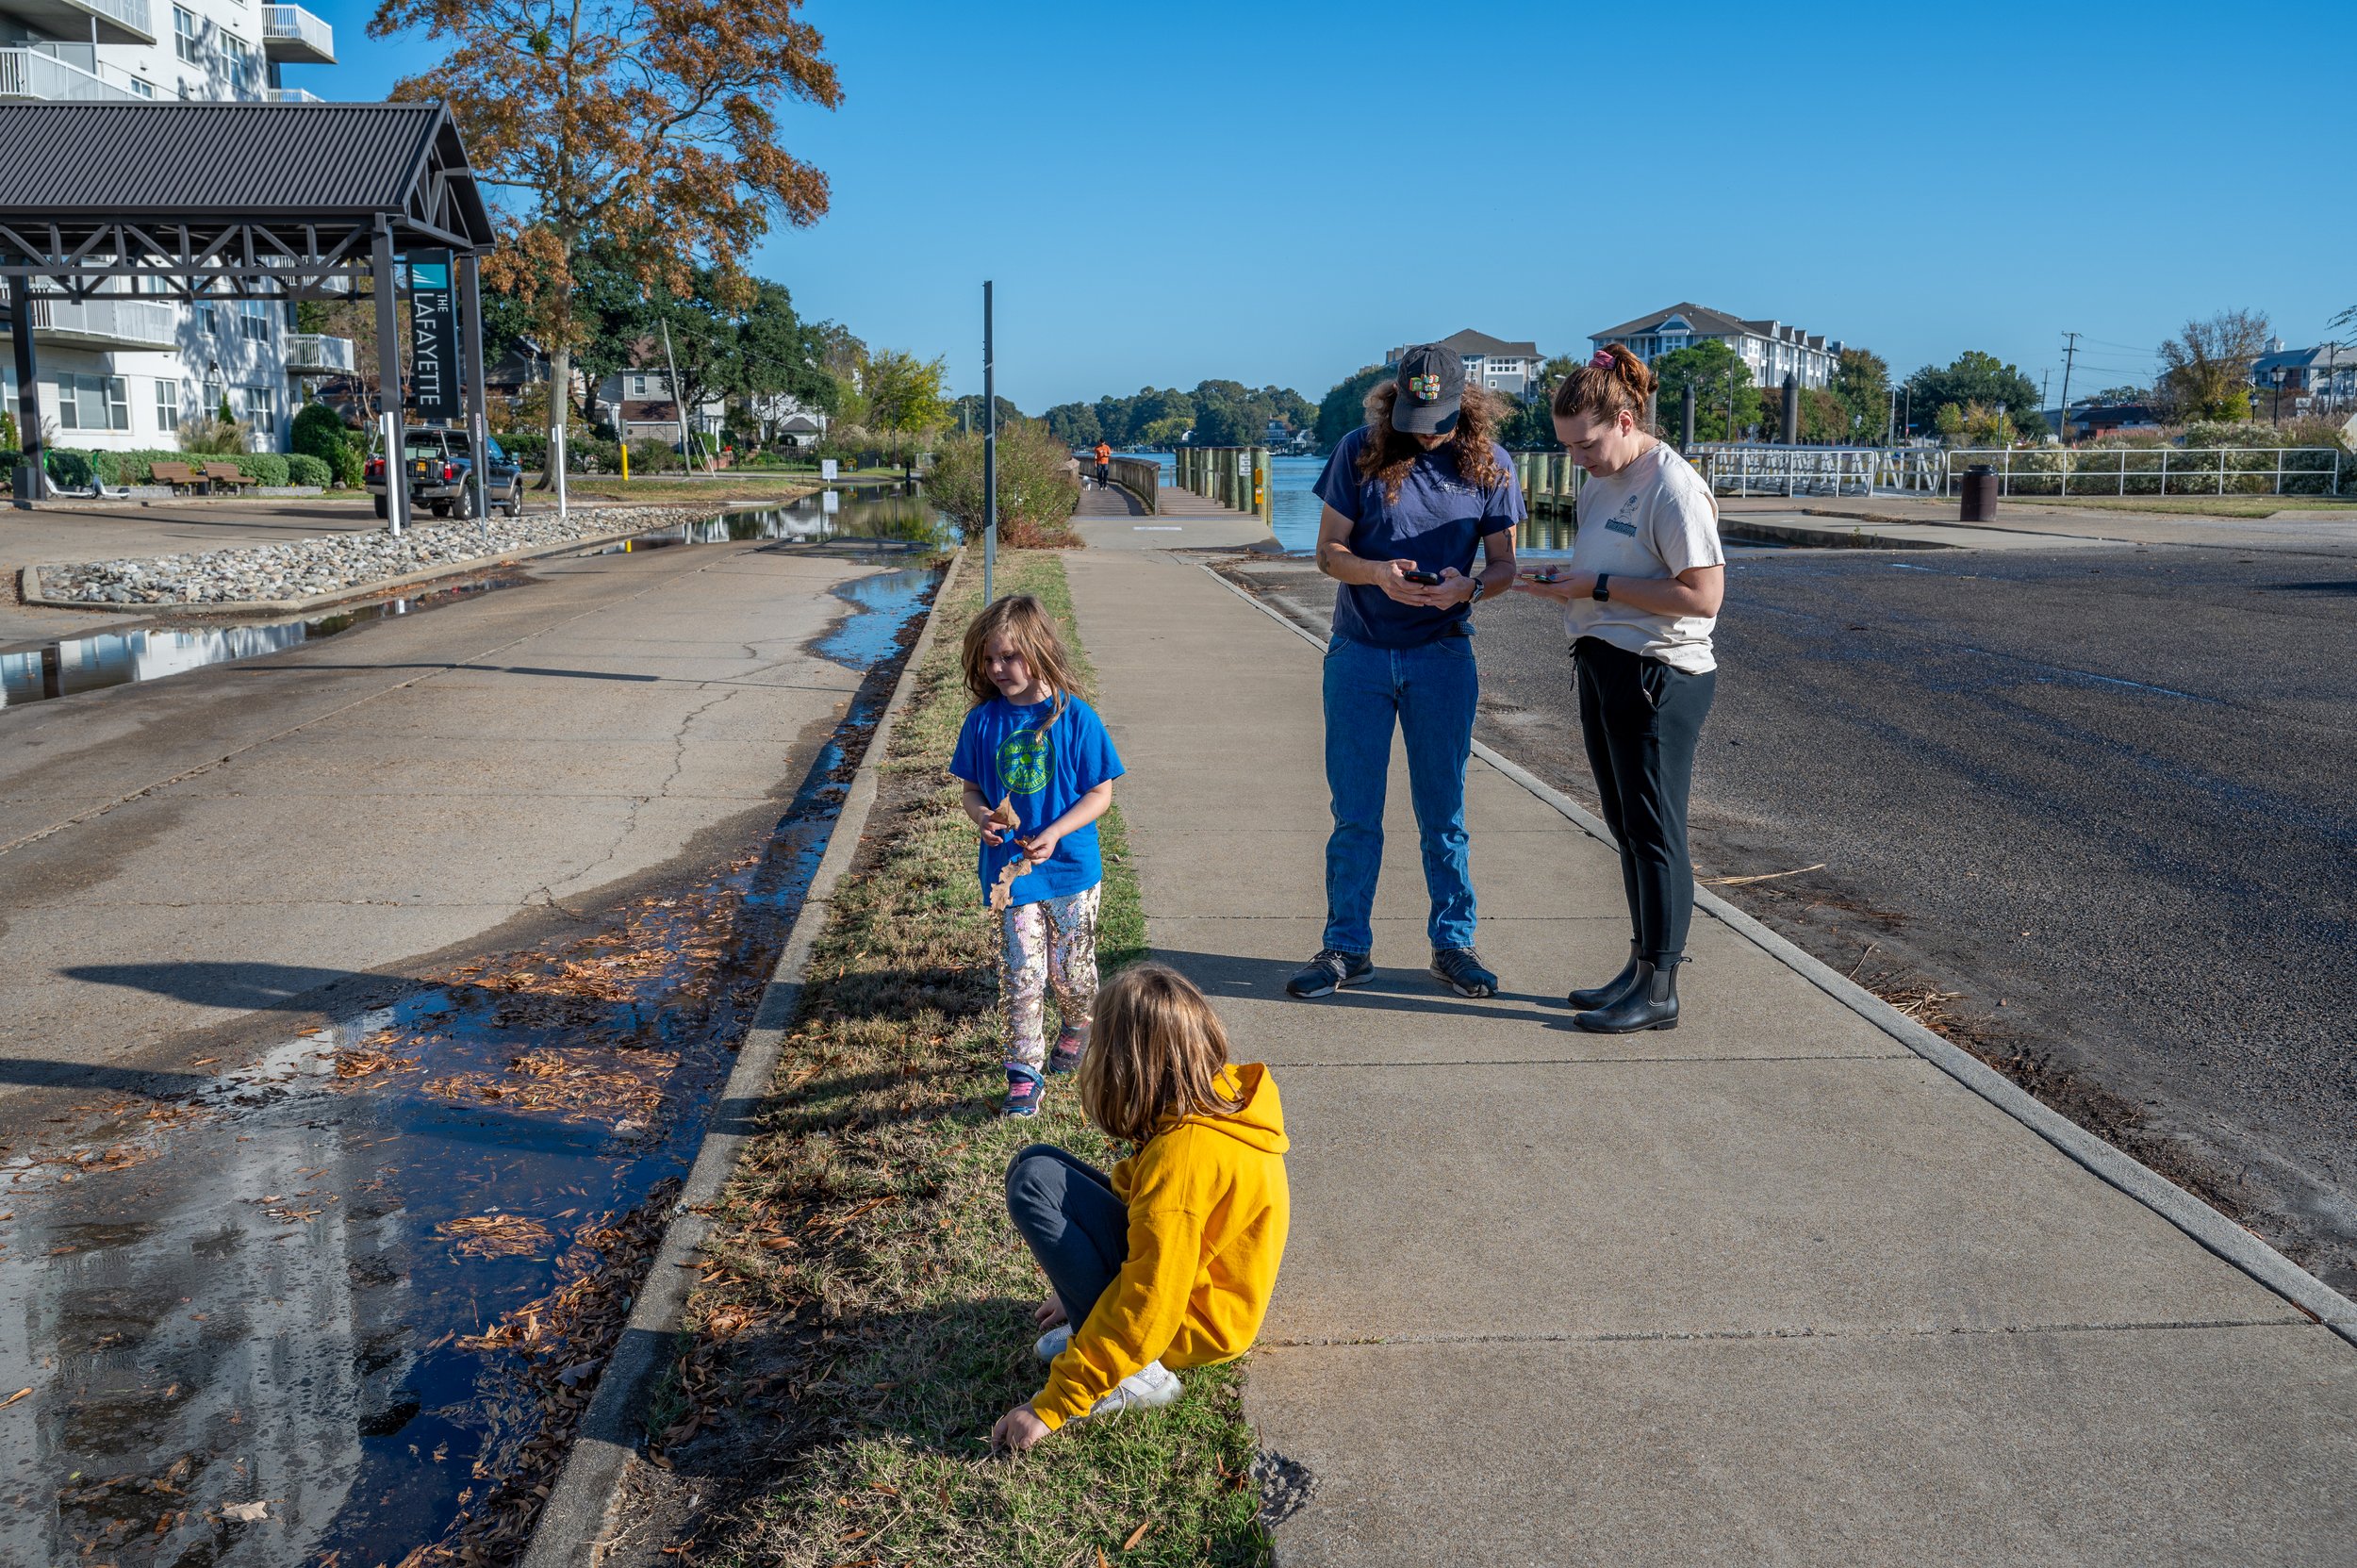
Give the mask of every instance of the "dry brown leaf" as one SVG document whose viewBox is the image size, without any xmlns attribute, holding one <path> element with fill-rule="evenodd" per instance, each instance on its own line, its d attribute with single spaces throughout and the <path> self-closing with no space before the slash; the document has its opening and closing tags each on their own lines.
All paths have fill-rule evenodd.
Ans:
<svg viewBox="0 0 2357 1568">
<path fill-rule="evenodd" d="M 4 1400 L 0 1400 L 0 1409 L 4 1409 L 27 1396 L 34 1391 L 28 1386 L 9 1395 Z"/>
<path fill-rule="evenodd" d="M 1141 1524 L 1125 1542 L 1122 1548 L 1126 1552 L 1134 1550 L 1142 1540 L 1146 1537 L 1152 1527 L 1153 1522 L 1150 1518 Z"/>
<path fill-rule="evenodd" d="M 992 826 L 1004 830 L 1019 827 L 1021 818 L 1012 804 L 1012 794 L 1004 796 L 989 815 L 989 821 Z"/>
</svg>

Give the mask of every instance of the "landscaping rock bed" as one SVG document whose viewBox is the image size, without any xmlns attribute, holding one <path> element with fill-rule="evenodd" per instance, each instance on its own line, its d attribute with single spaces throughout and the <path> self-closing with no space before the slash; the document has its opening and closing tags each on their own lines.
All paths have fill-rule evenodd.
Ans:
<svg viewBox="0 0 2357 1568">
<path fill-rule="evenodd" d="M 195 605 L 293 601 L 341 591 L 361 591 L 374 585 L 434 569 L 662 527 L 709 517 L 716 508 L 668 506 L 581 509 L 563 521 L 552 513 L 476 521 L 436 520 L 412 527 L 397 538 L 382 528 L 268 545 L 38 569 L 37 592 L 48 599 L 97 605 L 162 604 Z"/>
</svg>

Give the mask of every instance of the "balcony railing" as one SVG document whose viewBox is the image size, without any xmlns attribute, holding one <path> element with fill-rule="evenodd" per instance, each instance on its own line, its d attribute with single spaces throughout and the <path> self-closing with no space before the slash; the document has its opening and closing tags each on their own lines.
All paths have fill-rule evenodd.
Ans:
<svg viewBox="0 0 2357 1568">
<path fill-rule="evenodd" d="M 139 95 L 54 56 L 29 48 L 0 48 L 0 100 L 27 100 L 113 103 L 142 101 Z"/>
<path fill-rule="evenodd" d="M 106 347 L 169 348 L 177 346 L 179 313 L 174 305 L 131 298 L 107 298 L 75 301 L 36 293 L 31 304 L 36 339 L 65 344 Z M 0 333 L 8 333 L 12 318 L 7 313 L 5 294 L 0 294 Z"/>
<path fill-rule="evenodd" d="M 271 102 L 309 103 L 322 102 L 318 95 L 306 90 L 296 88 L 271 88 L 266 90 L 267 100 Z"/>
<path fill-rule="evenodd" d="M 335 59 L 333 30 L 328 24 L 299 5 L 267 5 L 263 7 L 265 53 L 273 60 L 333 63 Z"/>
<path fill-rule="evenodd" d="M 46 37 L 101 44 L 156 43 L 150 0 L 5 0 L 0 9 L 12 20 L 29 24 L 35 37 Z"/>
<path fill-rule="evenodd" d="M 354 343 L 350 338 L 314 334 L 293 333 L 286 337 L 288 371 L 350 374 L 354 371 Z"/>
</svg>

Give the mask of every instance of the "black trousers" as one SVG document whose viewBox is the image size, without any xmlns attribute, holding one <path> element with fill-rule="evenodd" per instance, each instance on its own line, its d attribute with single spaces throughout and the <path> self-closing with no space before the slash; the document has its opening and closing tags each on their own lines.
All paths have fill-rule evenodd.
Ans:
<svg viewBox="0 0 2357 1568">
<path fill-rule="evenodd" d="M 1690 675 L 1594 637 L 1581 637 L 1573 648 L 1586 749 L 1606 820 L 1619 845 L 1624 886 L 1640 957 L 1657 965 L 1683 955 L 1691 918 L 1695 889 L 1686 828 L 1695 748 L 1715 692 L 1715 671 Z"/>
</svg>

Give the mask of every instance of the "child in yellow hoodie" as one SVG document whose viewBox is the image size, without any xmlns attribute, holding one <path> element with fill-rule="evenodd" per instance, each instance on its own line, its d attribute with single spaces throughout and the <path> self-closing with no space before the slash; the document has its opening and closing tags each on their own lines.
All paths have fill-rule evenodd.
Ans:
<svg viewBox="0 0 2357 1568">
<path fill-rule="evenodd" d="M 1250 1347 L 1264 1315 L 1288 1231 L 1289 1197 L 1283 1156 L 1288 1147 L 1277 1085 L 1263 1064 L 1229 1065 L 1226 1032 L 1200 990 L 1166 966 L 1141 963 L 1107 982 L 1095 1004 L 1092 1045 L 1080 1068 L 1080 1094 L 1086 1113 L 1107 1134 L 1138 1147 L 1107 1175 L 1056 1146 L 1031 1145 L 1012 1162 L 1007 1180 L 1010 1215 L 1054 1288 L 1036 1318 L 1048 1330 L 1036 1348 L 1049 1368 L 1046 1388 L 995 1424 L 991 1443 L 1021 1452 L 1072 1418 L 1169 1404 L 1183 1392 L 1172 1370 L 1233 1360 Z"/>
</svg>

